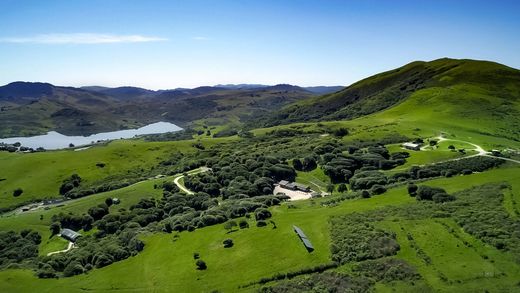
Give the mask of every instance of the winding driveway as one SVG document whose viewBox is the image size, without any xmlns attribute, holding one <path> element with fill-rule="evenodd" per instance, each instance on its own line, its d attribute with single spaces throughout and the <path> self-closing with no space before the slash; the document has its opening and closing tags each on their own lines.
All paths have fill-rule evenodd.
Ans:
<svg viewBox="0 0 520 293">
<path fill-rule="evenodd" d="M 71 250 L 71 249 L 75 247 L 74 243 L 69 241 L 68 247 L 66 249 L 52 252 L 50 252 L 46 255 L 49 256 L 55 254 L 67 252 Z"/>
<path fill-rule="evenodd" d="M 478 152 L 477 154 L 472 155 L 461 158 L 456 158 L 448 161 L 460 160 L 461 159 L 479 156 L 483 156 L 495 158 L 513 162 L 518 163 L 520 164 L 520 160 L 518 160 L 491 155 L 490 152 L 486 151 L 480 146 L 476 144 L 466 141 L 454 139 L 448 139 L 441 136 L 435 137 L 437 138 L 439 142 L 444 141 L 454 141 L 464 143 L 471 145 L 476 148 L 472 150 L 474 150 Z"/>
<path fill-rule="evenodd" d="M 180 176 L 174 178 L 174 181 L 173 181 L 180 190 L 189 195 L 195 193 L 188 189 L 182 184 L 179 181 L 180 179 L 185 177 L 184 175 L 180 175 Z M 211 169 L 212 168 L 204 167 L 200 167 L 200 168 L 192 170 L 193 171 L 188 172 L 188 175 L 193 175 L 201 173 L 210 171 Z"/>
</svg>

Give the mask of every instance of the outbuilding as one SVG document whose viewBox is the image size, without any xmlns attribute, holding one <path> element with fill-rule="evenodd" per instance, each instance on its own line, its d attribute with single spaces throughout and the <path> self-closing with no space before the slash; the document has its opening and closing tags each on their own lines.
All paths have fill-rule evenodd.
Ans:
<svg viewBox="0 0 520 293">
<path fill-rule="evenodd" d="M 410 150 L 419 151 L 420 149 L 420 144 L 409 142 L 405 142 L 407 143 L 403 143 L 402 146 L 403 147 L 406 149 Z"/>
<path fill-rule="evenodd" d="M 72 242 L 76 242 L 77 239 L 82 236 L 82 235 L 70 229 L 64 228 L 66 229 L 62 229 L 60 233 L 60 236 L 65 239 Z"/>
<path fill-rule="evenodd" d="M 280 187 L 292 190 L 299 191 L 307 192 L 311 191 L 310 187 L 303 184 L 298 183 L 294 182 L 290 182 L 285 180 L 281 180 L 279 183 Z"/>
<path fill-rule="evenodd" d="M 299 227 L 293 225 L 293 228 L 295 232 L 299 237 L 302 242 L 309 253 L 315 250 L 312 244 L 305 234 L 304 233 Z"/>
</svg>

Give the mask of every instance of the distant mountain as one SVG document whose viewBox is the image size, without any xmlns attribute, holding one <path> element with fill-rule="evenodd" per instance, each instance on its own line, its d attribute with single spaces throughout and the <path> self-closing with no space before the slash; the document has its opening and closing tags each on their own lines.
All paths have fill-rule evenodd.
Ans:
<svg viewBox="0 0 520 293">
<path fill-rule="evenodd" d="M 306 90 L 316 94 L 322 95 L 339 91 L 345 88 L 344 86 L 314 86 L 310 87 L 302 87 Z"/>
<path fill-rule="evenodd" d="M 219 88 L 232 89 L 255 89 L 259 88 L 268 87 L 268 85 L 256 84 L 220 84 L 213 86 Z"/>
<path fill-rule="evenodd" d="M 96 92 L 111 96 L 120 99 L 126 99 L 133 98 L 146 95 L 151 95 L 156 93 L 155 91 L 137 87 L 126 86 L 122 87 L 111 88 L 95 86 L 88 87 L 83 87 L 81 88 L 92 92 Z"/>
<path fill-rule="evenodd" d="M 0 87 L 0 100 L 10 100 L 14 102 L 18 101 L 28 100 L 32 100 L 40 98 L 44 96 L 49 96 L 53 94 L 54 86 L 48 83 L 32 82 L 25 82 L 17 81 Z"/>
<path fill-rule="evenodd" d="M 185 126 L 200 119 L 211 119 L 212 123 L 232 124 L 236 126 L 261 114 L 267 113 L 290 103 L 312 96 L 311 93 L 299 87 L 287 85 L 280 85 L 269 87 L 239 89 L 205 86 L 192 89 L 179 89 L 154 91 L 136 87 L 123 87 L 113 88 L 94 86 L 78 88 L 54 86 L 50 84 L 16 82 L 0 88 L 0 137 L 23 136 L 45 133 L 51 129 L 67 135 L 87 135 L 100 132 L 139 127 L 153 122 L 166 121 Z"/>
</svg>

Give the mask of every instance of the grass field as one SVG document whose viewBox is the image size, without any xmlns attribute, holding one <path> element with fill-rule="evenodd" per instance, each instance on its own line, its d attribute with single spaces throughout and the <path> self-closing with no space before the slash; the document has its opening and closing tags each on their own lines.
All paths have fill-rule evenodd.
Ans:
<svg viewBox="0 0 520 293">
<path fill-rule="evenodd" d="M 272 209 L 276 229 L 271 225 L 259 229 L 251 222 L 251 228 L 229 233 L 220 225 L 203 228 L 192 232 L 182 232 L 176 239 L 173 234 L 151 234 L 143 238 L 146 244 L 145 250 L 139 255 L 84 275 L 56 280 L 38 280 L 31 271 L 19 270 L 0 271 L 0 287 L 12 292 L 30 292 L 36 288 L 41 292 L 72 292 L 86 290 L 97 292 L 112 290 L 123 292 L 137 290 L 163 292 L 172 290 L 202 292 L 217 288 L 225 292 L 238 290 L 238 286 L 270 276 L 275 272 L 284 272 L 328 262 L 329 258 L 329 237 L 328 220 L 330 216 L 413 202 L 416 200 L 407 195 L 405 187 L 401 186 L 390 190 L 382 195 L 370 198 L 345 201 L 335 207 L 323 207 L 318 203 L 324 199 L 293 202 L 294 208 L 283 205 Z M 509 256 L 481 243 L 463 232 L 460 237 L 468 238 L 475 248 L 456 247 L 458 238 L 447 232 L 445 226 L 454 223 L 424 222 L 384 222 L 398 233 L 398 239 L 403 248 L 398 256 L 418 265 L 421 273 L 428 274 L 424 286 L 446 292 L 454 288 L 469 292 L 481 286 L 490 286 L 499 280 L 504 287 L 510 286 L 519 267 L 511 262 Z M 477 174 L 432 180 L 427 185 L 441 186 L 449 192 L 459 191 L 470 186 L 491 182 L 508 181 L 512 183 L 512 192 L 517 193 L 520 189 L 520 168 L 515 165 L 506 165 L 501 168 Z M 4 229 L 14 226 L 20 228 L 30 226 L 42 231 L 47 228 L 45 221 L 55 211 L 49 210 L 44 216 L 43 224 L 39 219 L 39 213 L 21 215 L 14 218 L 0 218 L 0 227 Z M 401 227 L 414 235 L 418 244 L 434 257 L 433 265 L 421 265 L 406 244 L 401 235 Z M 317 249 L 312 253 L 308 254 L 292 230 L 292 225 L 297 225 L 303 229 Z M 80 211 L 106 198 L 106 193 L 95 196 L 79 199 L 76 206 L 69 205 L 61 209 Z M 192 254 L 197 251 L 209 266 L 207 271 L 196 271 Z M 152 181 L 133 186 L 135 193 L 154 192 Z M 382 291 L 399 288 L 412 290 L 409 285 L 396 283 L 379 286 Z M 131 187 L 117 191 L 122 199 L 122 205 L 131 201 L 130 192 Z M 224 249 L 221 242 L 229 237 L 236 243 L 232 248 Z M 496 275 L 481 275 L 482 272 L 504 272 L 508 275 L 497 279 Z M 428 245 L 441 234 L 443 239 L 434 245 Z M 439 272 L 453 282 L 440 281 Z M 482 260 L 479 253 L 489 254 L 490 260 Z M 49 245 L 41 251 L 50 250 Z M 253 288 L 244 288 L 243 291 L 249 291 Z M 495 265 L 490 264 L 491 260 L 496 261 Z M 450 263 L 453 258 L 457 264 Z"/>
<path fill-rule="evenodd" d="M 59 197 L 58 190 L 64 179 L 75 173 L 80 175 L 86 185 L 109 176 L 122 175 L 135 170 L 148 169 L 177 152 L 187 153 L 197 151 L 192 145 L 196 140 L 165 142 L 145 142 L 141 140 L 122 140 L 112 142 L 106 146 L 97 146 L 81 151 L 63 150 L 29 154 L 0 152 L 0 178 L 6 179 L 0 182 L 0 207 L 9 207 L 21 203 L 37 199 Z M 229 140 L 230 138 L 207 139 L 200 140 L 206 147 Z M 24 192 L 20 197 L 13 197 L 12 193 L 17 188 L 22 188 Z M 101 162 L 106 164 L 104 168 L 97 167 L 96 164 Z"/>
</svg>

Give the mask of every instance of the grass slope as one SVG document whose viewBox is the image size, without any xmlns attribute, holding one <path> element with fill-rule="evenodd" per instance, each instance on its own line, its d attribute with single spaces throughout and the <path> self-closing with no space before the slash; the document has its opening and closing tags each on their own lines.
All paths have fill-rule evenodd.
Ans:
<svg viewBox="0 0 520 293">
<path fill-rule="evenodd" d="M 296 122 L 350 119 L 384 110 L 410 98 L 418 102 L 412 110 L 418 114 L 429 116 L 439 111 L 451 118 L 453 114 L 471 119 L 477 119 L 490 116 L 495 119 L 513 119 L 508 122 L 513 124 L 516 128 L 503 129 L 501 124 L 499 128 L 512 137 L 518 137 L 518 118 L 520 91 L 520 71 L 497 63 L 482 61 L 449 59 L 445 58 L 429 62 L 414 62 L 397 69 L 379 74 L 360 81 L 334 94 L 311 98 L 289 106 L 274 114 L 264 122 L 268 125 L 276 125 Z"/>
<path fill-rule="evenodd" d="M 328 222 L 330 216 L 413 202 L 413 198 L 409 197 L 404 186 L 392 189 L 380 196 L 343 202 L 336 207 L 323 207 L 318 204 L 320 200 L 294 202 L 295 208 L 288 208 L 286 204 L 272 209 L 276 230 L 271 225 L 261 228 L 253 227 L 228 234 L 221 224 L 190 232 L 182 232 L 177 239 L 171 234 L 152 234 L 143 238 L 146 244 L 145 250 L 137 256 L 84 275 L 56 280 L 39 280 L 31 272 L 22 270 L 7 270 L 0 273 L 0 286 L 8 291 L 27 292 L 37 289 L 41 292 L 78 292 L 84 290 L 99 292 L 108 290 L 165 292 L 174 290 L 196 292 L 209 291 L 215 288 L 226 292 L 239 291 L 238 286 L 272 275 L 276 272 L 284 272 L 328 262 L 330 244 Z M 507 253 L 497 251 L 464 233 L 460 236 L 466 238 L 475 248 L 456 247 L 458 240 L 447 234 L 443 225 L 435 222 L 392 222 L 386 223 L 398 233 L 402 227 L 414 235 L 421 246 L 433 255 L 435 274 L 430 275 L 432 267 L 419 267 L 420 272 L 427 276 L 425 281 L 428 287 L 436 291 L 449 291 L 455 288 L 460 292 L 471 292 L 476 288 L 512 288 L 515 274 L 520 268 Z M 512 183 L 512 192 L 520 193 L 520 168 L 515 165 L 506 165 L 501 168 L 477 174 L 432 180 L 427 185 L 441 186 L 449 192 L 455 192 L 478 184 L 507 181 Z M 292 230 L 292 225 L 298 225 L 303 229 L 316 248 L 315 253 L 307 253 Z M 39 218 L 21 214 L 18 219 L 0 219 L 0 227 L 7 227 L 16 223 L 20 227 L 27 225 L 37 225 Z M 407 247 L 402 235 L 398 234 L 398 239 L 403 248 L 398 256 L 415 264 L 419 261 Z M 208 271 L 196 271 L 192 252 L 198 252 L 208 265 Z M 439 282 L 438 271 L 455 281 L 451 287 Z M 224 249 L 221 242 L 227 238 L 232 238 L 235 243 L 232 249 Z M 484 260 L 476 256 L 475 249 L 482 249 L 490 259 Z M 426 245 L 442 234 L 442 240 L 431 246 Z M 485 272 L 506 272 L 505 276 L 495 274 L 481 275 Z M 399 288 L 409 289 L 406 284 L 394 284 Z M 450 258 L 459 261 L 454 267 L 450 263 Z M 151 183 L 143 187 L 143 191 L 152 189 Z M 384 285 L 382 289 L 391 289 L 393 285 Z M 88 197 L 77 201 L 86 201 L 95 199 Z M 248 287 L 240 291 L 250 291 L 255 288 Z M 101 201 L 106 197 L 100 195 L 96 200 Z"/>
<path fill-rule="evenodd" d="M 139 140 L 123 140 L 112 142 L 105 146 L 97 146 L 81 151 L 64 150 L 39 153 L 14 153 L 0 152 L 0 178 L 5 180 L 0 181 L 0 207 L 9 207 L 21 203 L 37 199 L 59 197 L 59 187 L 65 178 L 69 177 L 74 173 L 79 174 L 86 184 L 98 181 L 109 176 L 123 175 L 127 173 L 144 169 L 149 169 L 161 161 L 169 158 L 171 154 L 179 152 L 185 153 L 194 152 L 198 149 L 191 147 L 195 140 L 164 142 L 146 142 Z M 208 146 L 229 140 L 229 138 L 221 138 L 217 139 L 201 139 L 202 144 Z M 13 197 L 12 193 L 15 188 L 22 188 L 24 192 L 20 197 Z M 100 168 L 95 165 L 100 162 L 105 163 L 106 167 Z"/>
</svg>

